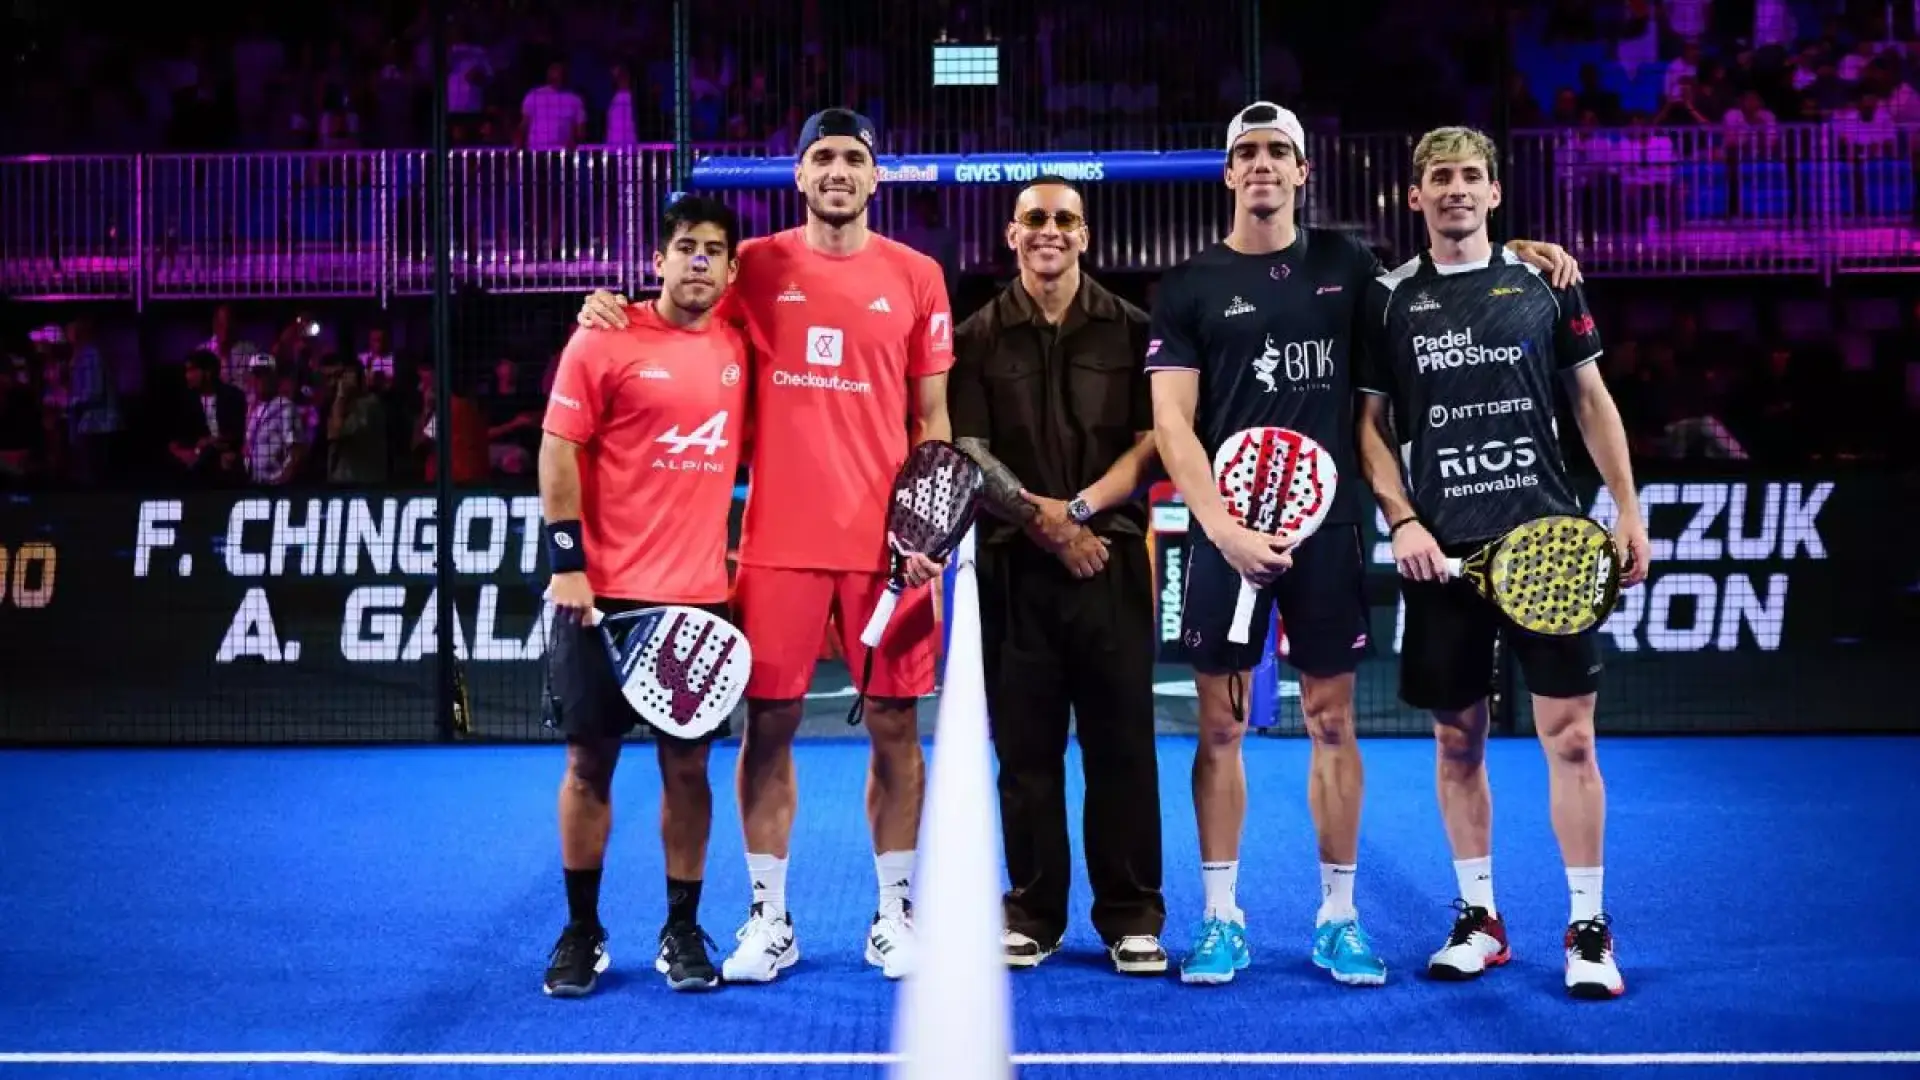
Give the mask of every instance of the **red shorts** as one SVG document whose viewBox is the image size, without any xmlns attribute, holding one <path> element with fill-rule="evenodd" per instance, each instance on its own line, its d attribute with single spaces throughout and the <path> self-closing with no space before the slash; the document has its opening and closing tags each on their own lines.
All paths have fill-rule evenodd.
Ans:
<svg viewBox="0 0 1920 1080">
<path fill-rule="evenodd" d="M 856 682 L 862 674 L 868 651 L 859 639 L 885 587 L 885 574 L 740 565 L 735 582 L 734 605 L 740 628 L 752 649 L 753 659 L 746 695 L 751 698 L 772 701 L 802 699 L 809 688 L 831 614 L 837 626 L 842 653 Z M 872 697 L 914 698 L 934 691 L 937 635 L 931 584 L 903 592 L 876 651 L 871 680 L 863 692 Z"/>
</svg>

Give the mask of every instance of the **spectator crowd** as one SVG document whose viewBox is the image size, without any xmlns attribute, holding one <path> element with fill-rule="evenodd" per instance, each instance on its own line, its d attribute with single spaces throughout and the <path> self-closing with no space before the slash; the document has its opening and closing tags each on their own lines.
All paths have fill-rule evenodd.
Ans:
<svg viewBox="0 0 1920 1080">
<path fill-rule="evenodd" d="M 1457 6 L 1380 0 L 1263 24 L 1257 50 L 1247 48 L 1240 16 L 1205 21 L 1159 4 L 1071 0 L 1039 5 L 983 0 L 900 5 L 874 0 L 722 0 L 697 6 L 686 65 L 690 135 L 788 152 L 804 111 L 832 98 L 874 115 L 893 148 L 920 150 L 1114 148 L 1217 139 L 1220 117 L 1249 96 L 1248 65 L 1258 62 L 1260 88 L 1317 118 L 1362 126 L 1383 116 L 1567 129 L 1573 161 L 1613 167 L 1669 164 L 1693 145 L 1724 155 L 1791 123 L 1828 124 L 1845 146 L 1908 156 L 1920 147 L 1900 126 L 1920 124 L 1920 0 L 1550 0 Z M 249 334 L 224 307 L 197 348 L 161 357 L 51 310 L 0 351 L 0 485 L 98 486 L 131 475 L 205 486 L 407 483 L 434 479 L 433 369 L 377 327 L 340 343 L 311 311 Z M 339 150 L 427 145 L 435 86 L 425 7 L 349 2 L 193 14 L 174 26 L 16 19 L 0 109 L 0 147 L 29 152 Z M 1730 339 L 1701 334 L 1685 316 L 1659 332 L 1611 335 L 1610 371 L 1642 457 L 1789 461 L 1903 454 L 1895 435 L 1852 420 L 1860 392 L 1894 411 L 1920 395 L 1920 305 L 1857 356 L 1759 331 Z M 551 10 L 500 0 L 459 0 L 449 34 L 446 112 L 455 144 L 554 148 L 667 140 L 675 130 L 670 6 L 585 0 Z M 553 355 L 500 355 L 454 387 L 450 439 L 457 483 L 528 479 Z M 1002 88 L 931 88 L 926 71 L 934 42 L 993 42 L 1001 48 Z M 1319 46 L 1361 24 L 1373 49 L 1363 70 Z M 1489 40 L 1512 42 L 1510 79 L 1501 90 Z"/>
</svg>

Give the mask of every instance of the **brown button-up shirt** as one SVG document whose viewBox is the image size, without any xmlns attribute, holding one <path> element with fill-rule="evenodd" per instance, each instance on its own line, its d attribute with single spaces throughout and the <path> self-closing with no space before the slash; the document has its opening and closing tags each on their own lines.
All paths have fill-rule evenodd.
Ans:
<svg viewBox="0 0 1920 1080">
<path fill-rule="evenodd" d="M 1079 289 L 1059 326 L 1051 325 L 1018 280 L 959 326 L 954 337 L 955 362 L 948 376 L 948 407 L 954 438 L 983 438 L 991 454 L 1008 467 L 1030 492 L 1069 501 L 1098 479 L 1152 427 L 1150 383 L 1143 366 L 1150 316 L 1083 274 Z M 1145 499 L 1138 497 L 1095 516 L 1087 526 L 1099 535 L 1144 535 L 1147 518 Z M 981 518 L 983 542 L 994 543 L 1021 536 L 1019 528 L 988 513 Z"/>
</svg>

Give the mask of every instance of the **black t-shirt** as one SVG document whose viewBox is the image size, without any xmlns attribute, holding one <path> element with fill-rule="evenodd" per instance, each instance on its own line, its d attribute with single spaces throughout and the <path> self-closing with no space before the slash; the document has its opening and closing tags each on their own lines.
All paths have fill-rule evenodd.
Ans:
<svg viewBox="0 0 1920 1080">
<path fill-rule="evenodd" d="M 1580 288 L 1556 290 L 1537 270 L 1501 248 L 1487 264 L 1437 268 L 1425 254 L 1379 277 L 1367 293 L 1367 332 L 1356 382 L 1360 391 L 1389 397 L 1410 499 L 1427 528 L 1443 546 L 1480 544 L 1538 516 L 1581 512 L 1560 451 L 1554 414 L 1554 379 L 1599 359 L 1603 346 Z"/>
<path fill-rule="evenodd" d="M 1149 332 L 1147 371 L 1191 369 L 1201 377 L 1194 429 L 1210 460 L 1227 437 L 1246 428 L 1269 426 L 1291 429 L 1314 439 L 1331 453 L 1339 472 L 1339 488 L 1327 524 L 1359 524 L 1366 507 L 1354 446 L 1352 369 L 1367 287 L 1384 271 L 1376 257 L 1350 234 L 1303 227 L 1290 247 L 1269 255 L 1245 255 L 1217 242 L 1162 278 Z"/>
</svg>

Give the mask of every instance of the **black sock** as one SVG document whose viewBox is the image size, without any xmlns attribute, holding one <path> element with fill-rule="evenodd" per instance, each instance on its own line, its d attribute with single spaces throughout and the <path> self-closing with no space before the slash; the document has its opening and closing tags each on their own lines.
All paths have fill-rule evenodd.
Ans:
<svg viewBox="0 0 1920 1080">
<path fill-rule="evenodd" d="M 577 926 L 597 927 L 599 923 L 597 907 L 603 871 L 599 868 L 581 870 L 565 869 L 565 883 L 570 922 Z"/>
<path fill-rule="evenodd" d="M 699 904 L 703 882 L 699 880 L 679 880 L 669 876 L 667 880 L 668 924 L 696 924 Z"/>
</svg>

